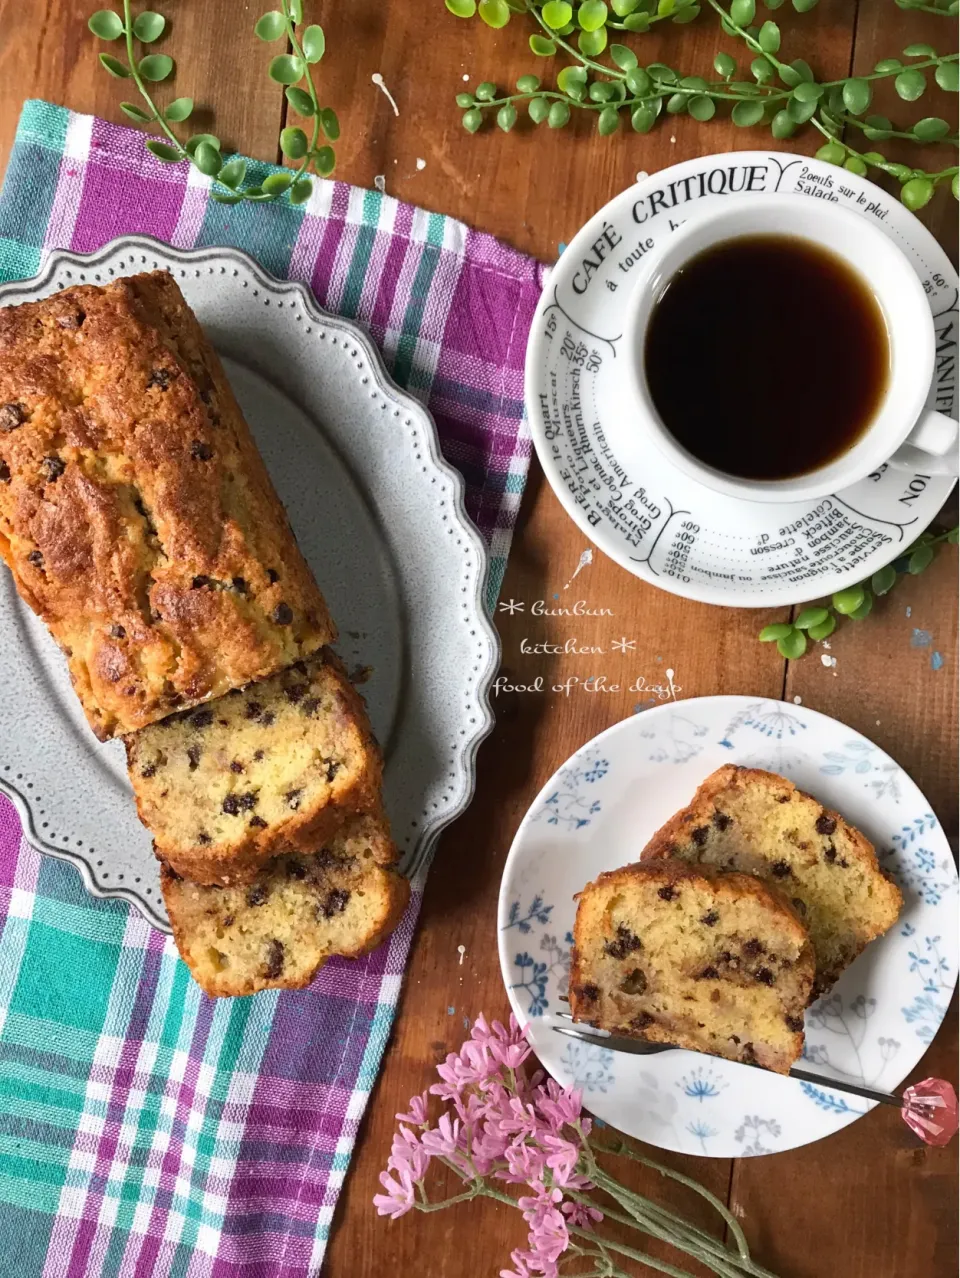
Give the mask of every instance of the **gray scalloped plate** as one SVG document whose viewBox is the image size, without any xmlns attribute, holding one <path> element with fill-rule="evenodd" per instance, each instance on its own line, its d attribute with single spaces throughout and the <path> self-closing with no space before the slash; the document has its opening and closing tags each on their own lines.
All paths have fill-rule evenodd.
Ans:
<svg viewBox="0 0 960 1278">
<path fill-rule="evenodd" d="M 324 314 L 304 285 L 270 278 L 249 256 L 230 248 L 179 250 L 145 237 L 124 237 L 89 255 L 54 251 L 38 278 L 0 286 L 0 306 L 35 300 L 75 283 L 105 283 L 115 277 L 158 268 L 171 270 L 219 353 L 296 533 L 340 628 L 339 652 L 349 667 L 371 671 L 362 689 L 386 757 L 385 797 L 406 874 L 422 867 L 440 830 L 466 808 L 473 794 L 476 748 L 494 724 L 486 693 L 499 659 L 499 641 L 483 609 L 486 551 L 464 508 L 462 478 L 441 457 L 434 423 L 423 406 L 392 383 L 370 341 L 355 324 Z M 27 838 L 38 850 L 74 864 L 93 896 L 125 898 L 161 930 L 168 930 L 150 838 L 137 819 L 119 742 L 99 744 L 86 725 L 61 655 L 45 628 L 18 596 L 5 569 L 0 577 L 0 788 L 17 806 Z"/>
</svg>

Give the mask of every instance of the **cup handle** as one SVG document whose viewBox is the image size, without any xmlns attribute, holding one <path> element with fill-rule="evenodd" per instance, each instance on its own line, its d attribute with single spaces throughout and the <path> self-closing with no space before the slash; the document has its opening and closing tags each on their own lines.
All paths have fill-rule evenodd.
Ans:
<svg viewBox="0 0 960 1278">
<path fill-rule="evenodd" d="M 956 476 L 960 470 L 957 447 L 958 435 L 958 421 L 934 411 L 927 411 L 920 419 L 902 445 L 890 459 L 890 465 L 906 469 L 924 469 L 925 473 Z"/>
</svg>

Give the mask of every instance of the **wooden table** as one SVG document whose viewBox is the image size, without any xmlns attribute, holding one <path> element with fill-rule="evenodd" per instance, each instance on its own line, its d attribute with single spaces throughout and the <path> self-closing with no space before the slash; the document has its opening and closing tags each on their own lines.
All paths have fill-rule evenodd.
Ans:
<svg viewBox="0 0 960 1278">
<path fill-rule="evenodd" d="M 564 131 L 465 134 L 451 100 L 466 76 L 509 83 L 534 66 L 520 21 L 500 32 L 452 18 L 439 0 L 307 0 L 308 15 L 325 26 L 329 51 L 320 75 L 324 98 L 338 108 L 343 126 L 337 175 L 367 188 L 382 174 L 389 194 L 463 219 L 547 260 L 599 206 L 647 171 L 705 152 L 765 145 L 766 132 L 671 117 L 649 136 L 596 137 L 585 119 Z M 507 1014 L 495 943 L 496 899 L 504 859 L 523 812 L 546 779 L 577 746 L 631 712 L 635 698 L 627 693 L 601 695 L 516 694 L 496 701 L 497 728 L 479 755 L 476 798 L 467 813 L 444 836 L 431 874 L 398 1018 L 339 1205 L 325 1271 L 333 1278 L 372 1278 L 385 1272 L 476 1278 L 495 1275 L 526 1234 L 518 1212 L 480 1200 L 435 1216 L 410 1215 L 392 1226 L 377 1219 L 370 1202 L 388 1152 L 395 1112 L 427 1084 L 433 1064 L 461 1043 L 465 1016 Z M 790 614 L 713 608 L 677 599 L 641 583 L 600 555 L 581 579 L 580 596 L 609 609 L 640 642 L 631 657 L 541 658 L 519 654 L 520 639 L 563 641 L 570 628 L 557 620 L 499 613 L 504 669 L 526 683 L 543 673 L 554 684 L 573 674 L 654 674 L 658 655 L 668 659 L 684 697 L 722 693 L 797 698 L 863 732 L 895 756 L 924 789 L 951 837 L 957 826 L 956 552 L 949 548 L 921 578 L 904 580 L 865 623 L 842 625 L 832 642 L 835 671 L 810 658 L 788 665 L 754 638 L 761 625 Z M 662 1155 L 725 1198 L 741 1220 L 758 1258 L 784 1278 L 938 1278 L 956 1272 L 957 1145 L 938 1151 L 920 1145 L 892 1110 L 882 1109 L 825 1141 L 770 1158 L 733 1161 Z M 172 28 L 164 45 L 178 60 L 176 91 L 216 105 L 216 133 L 247 154 L 274 160 L 284 98 L 265 73 L 268 52 L 251 33 L 261 7 L 230 0 L 163 0 Z M 23 98 L 36 95 L 118 121 L 124 88 L 101 72 L 85 20 L 94 0 L 49 0 L 40 6 L 0 0 L 0 154 L 6 155 Z M 902 12 L 891 3 L 822 0 L 815 14 L 800 18 L 787 5 L 776 13 L 792 50 L 830 78 L 865 69 L 912 41 L 927 39 L 947 52 L 953 23 Z M 527 601 L 547 597 L 568 579 L 586 544 L 532 463 L 502 596 Z M 663 58 L 706 73 L 723 37 L 706 13 L 696 23 L 645 37 L 643 61 Z M 953 1011 L 915 1075 L 956 1077 L 956 1019 Z M 944 190 L 921 215 L 956 257 L 956 206 Z M 913 626 L 931 631 L 946 663 L 937 673 L 909 640 Z M 697 1213 L 696 1203 L 638 1170 L 633 1184 Z M 603 641 L 597 620 L 583 619 L 576 636 L 584 645 Z M 379 71 L 397 102 L 398 116 L 370 78 Z M 815 150 L 818 136 L 807 131 L 794 143 L 798 152 Z M 939 95 L 923 111 L 948 115 L 952 106 Z"/>
</svg>

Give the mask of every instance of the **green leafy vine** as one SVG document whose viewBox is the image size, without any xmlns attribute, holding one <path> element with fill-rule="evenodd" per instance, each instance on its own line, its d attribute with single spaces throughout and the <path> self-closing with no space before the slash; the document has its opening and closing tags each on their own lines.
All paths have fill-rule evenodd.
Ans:
<svg viewBox="0 0 960 1278">
<path fill-rule="evenodd" d="M 807 651 L 809 640 L 819 641 L 828 638 L 835 630 L 840 619 L 862 620 L 872 612 L 875 598 L 887 595 L 903 575 L 919 575 L 933 562 L 939 546 L 945 543 L 957 545 L 960 540 L 960 526 L 937 535 L 926 532 L 897 560 L 874 573 L 869 580 L 834 593 L 828 604 L 816 604 L 804 608 L 792 622 L 773 623 L 763 628 L 757 637 L 762 642 L 775 642 L 781 656 L 789 660 L 798 659 Z"/>
<path fill-rule="evenodd" d="M 474 134 L 491 113 L 502 130 L 509 133 L 523 108 L 536 126 L 565 127 L 574 111 L 593 112 L 600 135 L 616 133 L 625 117 L 637 133 L 648 133 L 661 115 L 687 114 L 704 123 L 714 117 L 719 106 L 730 104 L 730 118 L 737 127 L 768 126 L 775 140 L 787 139 L 808 123 L 826 139 L 817 152 L 819 158 L 865 177 L 873 169 L 898 179 L 903 204 L 915 211 L 928 203 L 938 186 L 947 184 L 960 199 L 957 164 L 934 171 L 890 161 L 877 150 L 860 150 L 846 134 L 855 129 L 870 143 L 901 137 L 917 143 L 958 142 L 957 131 L 944 119 L 932 115 L 899 129 L 887 117 L 869 113 L 876 81 L 889 80 L 903 102 L 916 102 L 928 88 L 928 71 L 941 90 L 957 93 L 960 83 L 957 53 L 941 55 L 928 43 L 913 43 L 899 57 L 882 59 L 869 74 L 819 82 L 806 61 L 781 59 L 781 29 L 773 19 L 759 20 L 755 0 L 608 0 L 496 0 L 445 0 L 446 8 L 460 18 L 480 17 L 489 27 L 502 28 L 517 14 L 528 18 L 538 28 L 528 37 L 531 51 L 542 58 L 561 53 L 570 60 L 557 74 L 555 88 L 545 88 L 537 75 L 525 74 L 516 81 L 516 92 L 501 93 L 493 81 L 482 81 L 473 91 L 456 94 L 464 128 Z M 713 64 L 717 79 L 685 74 L 659 61 L 643 66 L 632 47 L 610 41 L 611 33 L 644 33 L 660 22 L 684 24 L 695 20 L 705 6 L 716 13 L 723 33 L 742 42 L 751 58 L 747 80 L 731 53 L 718 51 Z M 895 0 L 899 7 L 954 17 L 960 10 L 960 0 Z M 813 10 L 818 0 L 790 0 L 800 14 Z M 768 12 L 781 8 L 786 0 L 763 0 Z M 595 60 L 606 52 L 610 63 Z"/>
<path fill-rule="evenodd" d="M 334 172 L 335 156 L 331 143 L 341 134 L 335 110 L 321 106 L 310 70 L 325 55 L 325 34 L 319 25 L 303 27 L 302 0 L 281 0 L 281 9 L 266 12 L 253 28 L 259 39 L 269 43 L 285 38 L 291 51 L 273 56 L 268 68 L 270 79 L 285 86 L 285 95 L 291 107 L 312 124 L 310 138 L 300 127 L 284 127 L 278 139 L 283 156 L 299 162 L 297 168 L 269 175 L 260 183 L 245 184 L 248 163 L 240 156 L 224 161 L 220 140 L 214 134 L 195 133 L 182 142 L 171 126 L 189 120 L 195 108 L 191 97 L 177 97 L 165 107 L 157 106 L 148 85 L 167 80 L 175 70 L 174 60 L 166 53 L 144 52 L 138 46 L 150 46 L 164 34 L 167 20 L 160 13 L 147 10 L 133 16 L 130 0 L 123 0 L 123 14 L 107 9 L 96 11 L 88 20 L 89 29 L 104 42 L 124 41 L 127 61 L 102 51 L 99 56 L 103 68 L 115 78 L 133 80 L 146 108 L 124 101 L 120 108 L 130 119 L 157 127 L 168 141 L 149 139 L 145 145 L 160 162 L 174 164 L 186 160 L 214 182 L 210 196 L 219 203 L 270 202 L 288 194 L 291 204 L 305 203 L 312 192 L 311 169 L 323 178 Z"/>
</svg>

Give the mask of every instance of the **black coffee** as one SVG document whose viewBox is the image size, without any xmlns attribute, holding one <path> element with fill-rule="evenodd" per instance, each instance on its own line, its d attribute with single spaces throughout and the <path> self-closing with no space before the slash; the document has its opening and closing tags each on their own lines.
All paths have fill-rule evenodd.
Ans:
<svg viewBox="0 0 960 1278">
<path fill-rule="evenodd" d="M 724 241 L 691 259 L 672 279 L 657 302 L 647 332 L 644 356 L 647 381 L 661 420 L 680 445 L 700 461 L 734 476 L 762 480 L 784 479 L 808 473 L 839 457 L 857 441 L 873 418 L 886 389 L 889 367 L 888 340 L 883 316 L 868 286 L 838 257 L 802 239 L 784 235 L 756 235 Z"/>
</svg>

